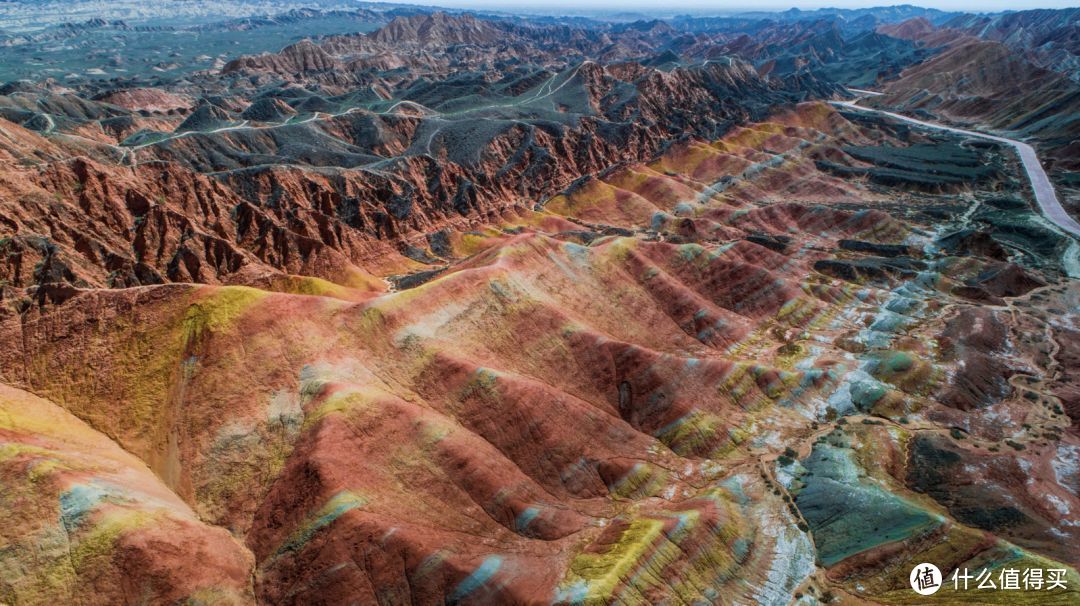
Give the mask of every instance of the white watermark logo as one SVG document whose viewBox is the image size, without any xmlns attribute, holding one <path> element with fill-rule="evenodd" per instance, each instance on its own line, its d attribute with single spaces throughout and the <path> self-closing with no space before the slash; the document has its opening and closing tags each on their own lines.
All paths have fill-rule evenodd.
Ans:
<svg viewBox="0 0 1080 606">
<path fill-rule="evenodd" d="M 943 578 L 941 572 L 935 565 L 928 563 L 921 563 L 914 567 L 909 576 L 909 582 L 913 590 L 920 595 L 931 595 L 937 592 L 941 587 Z"/>
<path fill-rule="evenodd" d="M 1042 569 L 1038 568 L 1022 569 L 1011 568 L 970 570 L 966 568 L 956 568 L 950 578 L 952 591 L 983 590 L 1041 591 L 1068 590 L 1067 569 Z M 945 580 L 939 568 L 933 564 L 922 563 L 915 566 L 910 572 L 909 581 L 912 590 L 923 596 L 933 595 L 945 584 Z"/>
</svg>

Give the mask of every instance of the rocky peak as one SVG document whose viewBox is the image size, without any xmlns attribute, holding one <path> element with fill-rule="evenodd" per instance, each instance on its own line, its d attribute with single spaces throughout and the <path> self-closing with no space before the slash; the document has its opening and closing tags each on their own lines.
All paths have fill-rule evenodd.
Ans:
<svg viewBox="0 0 1080 606">
<path fill-rule="evenodd" d="M 229 74 L 244 71 L 265 71 L 277 73 L 281 75 L 330 70 L 341 67 L 339 63 L 321 47 L 307 38 L 283 49 L 280 53 L 273 54 L 269 53 L 253 56 L 244 56 L 229 62 L 222 68 L 222 74 Z"/>
<path fill-rule="evenodd" d="M 879 33 L 897 38 L 912 40 L 917 40 L 932 32 L 936 29 L 932 23 L 924 17 L 918 17 L 894 24 L 888 24 L 878 27 L 876 31 Z"/>
<path fill-rule="evenodd" d="M 452 15 L 442 12 L 435 13 L 398 17 L 382 28 L 370 35 L 373 40 L 383 45 L 413 45 L 423 47 L 440 47 L 461 44 L 487 45 L 499 42 L 507 34 L 505 29 L 486 21 L 480 20 L 471 15 Z"/>
</svg>

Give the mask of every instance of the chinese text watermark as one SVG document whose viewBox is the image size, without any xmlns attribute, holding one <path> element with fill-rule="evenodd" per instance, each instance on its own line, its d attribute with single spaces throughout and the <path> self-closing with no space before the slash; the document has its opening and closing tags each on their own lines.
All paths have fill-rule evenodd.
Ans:
<svg viewBox="0 0 1080 606">
<path fill-rule="evenodd" d="M 911 570 L 908 580 L 913 591 L 924 596 L 932 595 L 944 587 L 951 587 L 954 591 L 983 590 L 1049 591 L 1057 589 L 1068 590 L 1067 569 L 1020 568 L 980 569 L 957 568 L 946 581 L 939 568 L 931 563 L 920 563 Z"/>
</svg>

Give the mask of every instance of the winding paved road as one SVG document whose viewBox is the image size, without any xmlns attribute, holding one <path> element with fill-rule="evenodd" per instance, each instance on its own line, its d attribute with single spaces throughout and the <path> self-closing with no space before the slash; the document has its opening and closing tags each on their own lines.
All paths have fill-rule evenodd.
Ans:
<svg viewBox="0 0 1080 606">
<path fill-rule="evenodd" d="M 919 120 L 899 114 L 858 105 L 856 101 L 837 101 L 833 104 L 857 110 L 882 114 L 898 120 L 933 129 L 942 130 L 972 137 L 986 139 L 1010 145 L 1016 150 L 1031 183 L 1036 200 L 1044 216 L 1058 227 L 1076 238 L 1080 238 L 1080 223 L 1068 214 L 1059 201 L 1052 184 L 1041 164 L 1033 147 L 1021 141 Z M 1074 240 L 1065 254 L 1065 268 L 1070 277 L 1080 277 L 1080 244 Z M 879 93 L 854 89 L 848 89 L 866 95 L 879 95 Z"/>
</svg>

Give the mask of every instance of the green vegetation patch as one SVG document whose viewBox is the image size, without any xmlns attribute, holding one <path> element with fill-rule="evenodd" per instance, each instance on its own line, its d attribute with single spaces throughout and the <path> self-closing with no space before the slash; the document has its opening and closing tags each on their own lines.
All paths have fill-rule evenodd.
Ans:
<svg viewBox="0 0 1080 606">
<path fill-rule="evenodd" d="M 881 545 L 910 538 L 924 533 L 941 523 L 936 517 L 912 503 L 888 491 L 876 481 L 870 478 L 856 461 L 853 451 L 841 441 L 823 442 L 816 444 L 811 454 L 802 464 L 807 471 L 798 478 L 802 485 L 795 494 L 797 507 L 811 527 L 820 559 L 825 566 L 831 566 L 849 557 Z"/>
<path fill-rule="evenodd" d="M 871 167 L 853 167 L 826 161 L 818 161 L 818 168 L 843 176 L 867 176 L 874 182 L 892 186 L 907 185 L 922 189 L 935 189 L 945 186 L 973 183 L 1002 176 L 1001 165 L 982 152 L 953 143 L 918 144 L 907 147 L 877 146 L 843 146 L 843 151 L 853 158 L 871 164 Z"/>
</svg>

